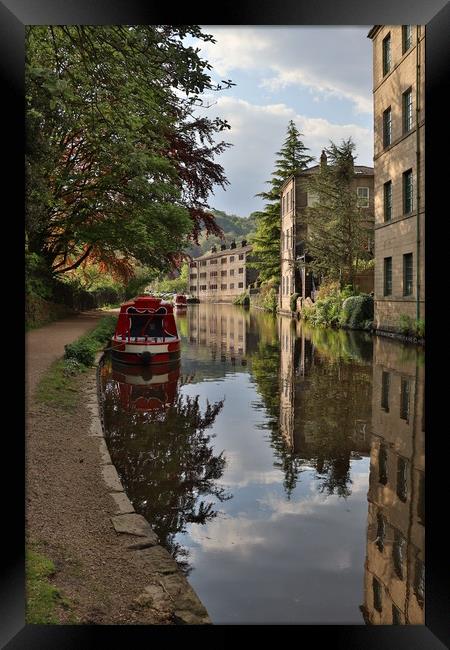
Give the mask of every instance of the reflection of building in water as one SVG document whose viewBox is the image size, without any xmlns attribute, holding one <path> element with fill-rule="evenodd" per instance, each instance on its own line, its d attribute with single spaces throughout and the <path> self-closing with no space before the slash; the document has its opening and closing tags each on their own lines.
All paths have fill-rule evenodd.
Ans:
<svg viewBox="0 0 450 650">
<path fill-rule="evenodd" d="M 422 351 L 402 346 L 392 341 L 376 338 L 374 345 L 372 425 L 373 430 L 368 501 L 368 528 L 365 573 L 365 603 L 362 609 L 366 622 L 372 624 L 424 624 L 424 618 L 424 432 L 424 366 L 420 364 Z"/>
<path fill-rule="evenodd" d="M 332 456 L 348 455 L 349 462 L 351 452 L 368 455 L 369 447 L 370 397 L 370 373 L 368 364 L 362 363 L 358 364 L 348 363 L 324 364 L 320 352 L 305 334 L 300 323 L 288 318 L 280 317 L 279 322 L 280 358 L 279 391 L 280 395 L 280 409 L 279 424 L 280 432 L 292 452 L 307 458 L 321 458 Z M 330 331 L 330 336 L 337 334 Z"/>
<path fill-rule="evenodd" d="M 230 361 L 234 365 L 235 363 L 244 364 L 247 351 L 246 341 L 247 323 L 249 316 L 247 312 L 230 309 L 230 306 L 210 303 L 205 303 L 196 308 L 189 309 L 187 313 L 189 343 L 205 346 L 210 348 L 213 359 L 220 359 L 224 361 Z"/>
</svg>

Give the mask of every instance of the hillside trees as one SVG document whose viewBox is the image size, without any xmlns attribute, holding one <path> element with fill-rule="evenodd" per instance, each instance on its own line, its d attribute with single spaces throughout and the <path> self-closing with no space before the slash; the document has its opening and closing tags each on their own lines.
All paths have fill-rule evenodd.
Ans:
<svg viewBox="0 0 450 650">
<path fill-rule="evenodd" d="M 28 255 L 40 255 L 53 276 L 75 269 L 88 260 L 124 278 L 131 274 L 134 263 L 138 262 L 158 271 L 168 269 L 171 263 L 180 261 L 179 253 L 191 238 L 195 242 L 202 227 L 214 234 L 221 234 L 207 206 L 207 197 L 214 185 L 224 186 L 228 183 L 223 168 L 213 160 L 228 144 L 214 141 L 214 136 L 229 127 L 226 121 L 195 116 L 194 108 L 202 103 L 201 93 L 222 88 L 212 83 L 209 75 L 210 65 L 199 57 L 198 51 L 182 43 L 184 36 L 193 36 L 205 41 L 214 41 L 196 26 L 30 26 L 26 33 L 26 236 Z"/>
<path fill-rule="evenodd" d="M 263 211 L 256 213 L 257 223 L 257 231 L 253 238 L 253 254 L 255 258 L 253 266 L 259 270 L 259 277 L 262 282 L 275 281 L 279 284 L 280 270 L 280 221 L 281 217 L 280 194 L 281 187 L 287 178 L 304 170 L 314 159 L 307 153 L 308 149 L 301 140 L 301 135 L 292 119 L 288 125 L 286 138 L 282 147 L 276 154 L 278 158 L 275 164 L 275 169 L 270 180 L 265 182 L 270 186 L 268 190 L 257 195 L 267 202 Z"/>
<path fill-rule="evenodd" d="M 355 145 L 350 137 L 339 145 L 332 142 L 326 152 L 328 164 L 322 166 L 319 173 L 311 176 L 307 186 L 308 192 L 314 193 L 317 203 L 306 210 L 307 234 L 307 250 L 312 259 L 309 266 L 318 274 L 332 280 L 340 280 L 341 287 L 354 284 L 354 277 L 360 260 L 372 256 L 368 249 L 368 240 L 373 226 L 372 219 L 363 208 L 358 205 L 358 198 L 352 182 L 354 178 L 354 155 Z"/>
</svg>

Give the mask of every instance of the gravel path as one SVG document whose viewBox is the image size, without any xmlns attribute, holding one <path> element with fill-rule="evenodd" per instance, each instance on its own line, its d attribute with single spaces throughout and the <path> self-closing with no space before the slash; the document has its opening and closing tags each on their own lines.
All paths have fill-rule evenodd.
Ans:
<svg viewBox="0 0 450 650">
<path fill-rule="evenodd" d="M 171 622 L 169 617 L 140 602 L 138 598 L 149 582 L 138 554 L 126 550 L 131 536 L 117 534 L 112 526 L 110 517 L 114 512 L 114 504 L 100 475 L 100 453 L 97 440 L 87 435 L 91 417 L 84 403 L 84 389 L 93 390 L 96 384 L 95 369 L 74 378 L 74 388 L 78 388 L 80 397 L 76 409 L 69 412 L 35 402 L 34 395 L 37 384 L 52 362 L 63 355 L 65 345 L 94 327 L 104 312 L 95 311 L 64 319 L 28 333 L 26 337 L 27 399 L 26 464 L 26 540 L 55 562 L 56 571 L 51 580 L 73 604 L 72 611 L 61 607 L 58 613 L 61 622 L 70 622 L 74 613 L 79 623 L 108 624 L 163 624 Z"/>
</svg>

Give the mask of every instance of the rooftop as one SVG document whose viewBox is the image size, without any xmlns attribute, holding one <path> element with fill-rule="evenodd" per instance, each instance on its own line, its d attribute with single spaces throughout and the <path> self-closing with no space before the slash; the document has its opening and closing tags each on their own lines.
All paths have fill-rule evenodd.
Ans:
<svg viewBox="0 0 450 650">
<path fill-rule="evenodd" d="M 192 259 L 192 261 L 202 260 L 211 258 L 220 257 L 226 255 L 235 254 L 239 254 L 252 251 L 252 245 L 247 243 L 244 247 L 242 244 L 236 244 L 236 247 L 232 248 L 228 247 L 221 251 L 220 248 L 214 253 L 210 251 L 198 257 Z"/>
</svg>

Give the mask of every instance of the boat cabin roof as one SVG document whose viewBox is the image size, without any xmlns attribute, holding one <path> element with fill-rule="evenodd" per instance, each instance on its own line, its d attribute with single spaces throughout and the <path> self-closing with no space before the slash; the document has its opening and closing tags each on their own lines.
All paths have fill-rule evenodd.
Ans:
<svg viewBox="0 0 450 650">
<path fill-rule="evenodd" d="M 152 296 L 146 295 L 140 295 L 122 304 L 120 310 L 121 313 L 127 313 L 129 308 L 133 307 L 137 309 L 147 309 L 151 311 L 156 311 L 162 307 L 166 308 L 165 309 L 165 314 L 173 314 L 173 307 L 171 303 Z"/>
</svg>

